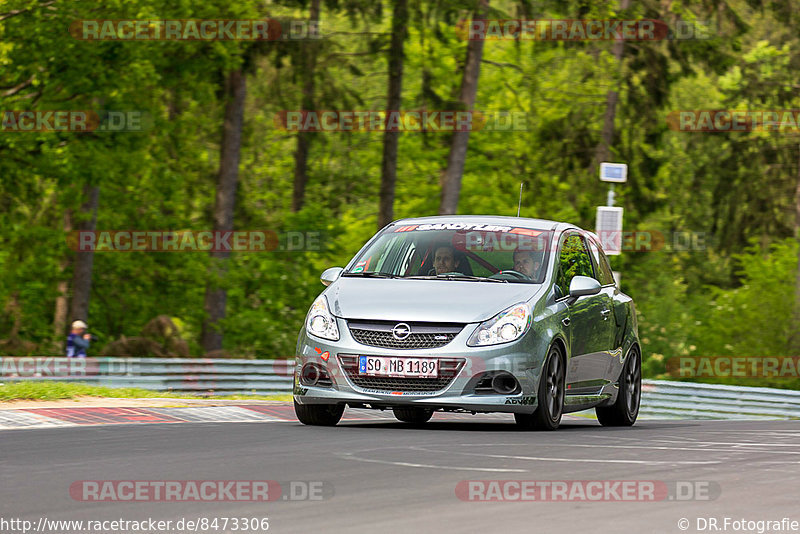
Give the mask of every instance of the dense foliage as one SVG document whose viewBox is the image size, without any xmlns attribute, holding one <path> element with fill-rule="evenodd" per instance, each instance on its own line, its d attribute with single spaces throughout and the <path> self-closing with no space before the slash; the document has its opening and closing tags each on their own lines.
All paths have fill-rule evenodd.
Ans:
<svg viewBox="0 0 800 534">
<path fill-rule="evenodd" d="M 77 19 L 308 19 L 309 1 L 110 1 L 5 0 L 0 5 L 0 110 L 138 110 L 147 114 L 146 129 L 138 132 L 3 132 L 0 136 L 0 333 L 6 353 L 56 353 L 63 334 L 53 327 L 59 283 L 71 280 L 76 253 L 67 244 L 68 229 L 80 225 L 87 186 L 100 186 L 96 229 L 198 230 L 211 229 L 224 107 L 223 85 L 226 73 L 242 66 L 248 79 L 234 222 L 236 229 L 276 231 L 282 245 L 275 251 L 233 253 L 219 284 L 227 289 L 227 318 L 222 322 L 225 352 L 236 357 L 289 357 L 308 306 L 322 288 L 317 277 L 328 266 L 344 264 L 376 230 L 383 139 L 381 132 L 321 132 L 310 135 L 306 200 L 301 211 L 291 211 L 297 133 L 282 129 L 276 113 L 302 109 L 304 77 L 314 75 L 316 109 L 373 110 L 385 109 L 391 3 L 352 0 L 322 0 L 314 73 L 306 72 L 304 41 L 96 41 L 75 39 L 66 29 Z M 610 41 L 487 40 L 484 46 L 476 108 L 488 112 L 525 112 L 525 129 L 471 133 L 458 213 L 515 215 L 520 182 L 524 183 L 521 216 L 569 221 L 592 230 L 596 206 L 605 204 L 606 186 L 598 180 L 595 158 L 611 88 L 618 92 L 610 159 L 629 163 L 629 183 L 616 187 L 617 204 L 625 208 L 625 229 L 656 237 L 654 250 L 627 251 L 611 260 L 625 290 L 637 300 L 646 373 L 663 374 L 666 359 L 680 355 L 789 355 L 798 353 L 795 283 L 798 267 L 796 200 L 800 162 L 797 132 L 677 132 L 666 122 L 670 112 L 680 110 L 800 108 L 798 1 L 759 3 L 751 0 L 638 2 L 621 12 L 617 2 L 543 2 L 491 0 L 489 18 L 644 18 L 695 24 L 703 38 L 627 42 L 618 61 Z M 97 252 L 94 261 L 88 320 L 96 341 L 89 353 L 122 336 L 136 336 L 157 315 L 169 315 L 194 354 L 202 354 L 199 339 L 210 259 L 204 252 Z M 410 1 L 401 109 L 457 110 L 458 93 L 467 45 L 459 21 L 470 16 L 471 0 Z M 399 138 L 395 218 L 436 214 L 451 134 L 407 132 Z"/>
</svg>

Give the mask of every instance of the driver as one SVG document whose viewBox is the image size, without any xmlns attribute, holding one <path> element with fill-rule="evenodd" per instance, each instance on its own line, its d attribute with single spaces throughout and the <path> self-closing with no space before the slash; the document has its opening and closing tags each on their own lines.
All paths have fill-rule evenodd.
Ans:
<svg viewBox="0 0 800 534">
<path fill-rule="evenodd" d="M 436 275 L 452 272 L 456 271 L 456 266 L 455 251 L 453 247 L 449 245 L 441 245 L 436 248 L 435 252 L 433 265 Z"/>
<path fill-rule="evenodd" d="M 514 265 L 513 269 L 533 279 L 538 273 L 541 266 L 541 258 L 534 251 L 517 249 L 513 255 Z"/>
</svg>

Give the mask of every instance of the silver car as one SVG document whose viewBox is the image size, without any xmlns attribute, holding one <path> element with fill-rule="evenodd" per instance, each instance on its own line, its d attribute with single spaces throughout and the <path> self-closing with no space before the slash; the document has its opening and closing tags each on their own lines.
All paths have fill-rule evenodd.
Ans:
<svg viewBox="0 0 800 534">
<path fill-rule="evenodd" d="M 641 390 L 641 352 L 633 300 L 617 288 L 609 263 L 596 236 L 570 224 L 526 218 L 483 216 L 444 216 L 397 220 L 370 239 L 344 269 L 335 266 L 322 273 L 321 280 L 327 287 L 312 304 L 298 338 L 294 379 L 294 405 L 299 421 L 311 425 L 336 425 L 346 408 L 392 409 L 398 420 L 419 425 L 427 422 L 435 411 L 512 413 L 522 428 L 555 430 L 565 413 L 594 408 L 600 423 L 607 426 L 630 426 L 637 419 Z"/>
</svg>

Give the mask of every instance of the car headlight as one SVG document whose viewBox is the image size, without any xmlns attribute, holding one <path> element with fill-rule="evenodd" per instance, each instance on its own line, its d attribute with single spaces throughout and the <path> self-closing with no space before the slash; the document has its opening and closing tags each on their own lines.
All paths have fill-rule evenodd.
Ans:
<svg viewBox="0 0 800 534">
<path fill-rule="evenodd" d="M 467 346 L 485 346 L 505 343 L 513 341 L 522 336 L 528 329 L 532 321 L 530 306 L 526 303 L 519 303 L 504 310 L 491 319 L 480 324 L 467 342 Z"/>
<path fill-rule="evenodd" d="M 313 302 L 306 319 L 306 328 L 308 332 L 318 337 L 335 341 L 339 340 L 339 333 L 335 318 L 329 311 L 327 300 L 323 294 Z"/>
</svg>

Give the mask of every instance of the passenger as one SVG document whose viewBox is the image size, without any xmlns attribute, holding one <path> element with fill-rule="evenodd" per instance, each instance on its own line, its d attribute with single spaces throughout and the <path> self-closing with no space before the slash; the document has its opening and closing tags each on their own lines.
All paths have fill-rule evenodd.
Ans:
<svg viewBox="0 0 800 534">
<path fill-rule="evenodd" d="M 531 278 L 531 279 L 538 278 L 538 274 L 541 267 L 541 257 L 533 251 L 529 250 L 521 250 L 517 249 L 514 253 L 513 257 L 514 261 L 514 265 L 513 270 L 521 273 Z"/>
<path fill-rule="evenodd" d="M 473 272 L 470 264 L 465 254 L 449 244 L 438 244 L 433 247 L 434 255 L 432 267 L 427 269 L 427 275 L 434 276 L 449 273 L 457 273 L 468 276 L 472 276 Z M 424 267 L 420 273 L 425 272 Z"/>
</svg>

